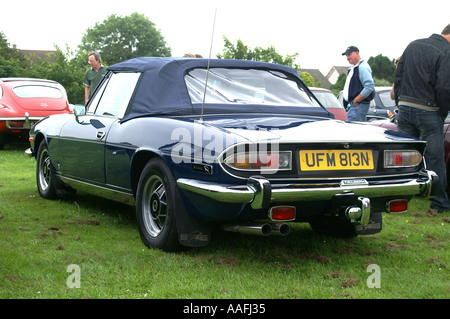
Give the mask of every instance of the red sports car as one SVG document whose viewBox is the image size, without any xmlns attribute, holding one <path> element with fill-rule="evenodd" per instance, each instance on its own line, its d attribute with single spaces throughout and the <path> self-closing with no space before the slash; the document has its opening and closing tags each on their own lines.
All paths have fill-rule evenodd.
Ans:
<svg viewBox="0 0 450 319">
<path fill-rule="evenodd" d="M 66 91 L 62 85 L 54 81 L 40 79 L 22 78 L 0 78 L 0 150 L 4 148 L 5 143 L 16 137 L 28 138 L 29 130 L 32 125 L 39 120 L 49 115 L 69 112 L 69 105 Z"/>
</svg>

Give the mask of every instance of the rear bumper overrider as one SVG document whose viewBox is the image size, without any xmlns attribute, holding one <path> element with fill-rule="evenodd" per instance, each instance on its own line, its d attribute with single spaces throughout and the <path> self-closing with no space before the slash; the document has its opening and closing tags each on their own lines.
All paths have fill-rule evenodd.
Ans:
<svg viewBox="0 0 450 319">
<path fill-rule="evenodd" d="M 304 188 L 298 186 L 298 184 L 271 184 L 267 179 L 259 177 L 252 177 L 248 179 L 246 185 L 238 186 L 233 186 L 190 179 L 181 178 L 177 180 L 177 184 L 181 189 L 195 193 L 209 198 L 218 202 L 240 204 L 251 204 L 253 209 L 267 208 L 271 203 L 286 202 L 293 202 L 330 200 L 336 195 L 352 193 L 369 198 L 389 197 L 398 196 L 421 196 L 428 197 L 433 194 L 438 182 L 438 176 L 432 171 L 423 171 L 420 176 L 414 179 L 407 180 L 401 179 L 387 183 L 378 183 L 375 185 L 369 183 L 363 179 L 358 178 L 346 180 L 338 186 L 328 187 L 312 187 Z"/>
</svg>

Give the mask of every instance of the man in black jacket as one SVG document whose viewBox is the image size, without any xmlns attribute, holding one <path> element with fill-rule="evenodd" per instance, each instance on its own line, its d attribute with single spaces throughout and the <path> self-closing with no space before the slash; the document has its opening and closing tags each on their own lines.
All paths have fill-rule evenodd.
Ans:
<svg viewBox="0 0 450 319">
<path fill-rule="evenodd" d="M 441 34 L 433 34 L 428 38 L 416 40 L 409 44 L 402 55 L 396 70 L 394 85 L 395 100 L 399 107 L 398 122 L 399 130 L 427 141 L 427 146 L 425 154 L 427 169 L 435 171 L 440 180 L 440 186 L 435 196 L 430 198 L 430 210 L 439 213 L 450 210 L 450 203 L 446 193 L 447 177 L 444 156 L 444 120 L 450 110 L 450 24 L 444 28 Z"/>
</svg>

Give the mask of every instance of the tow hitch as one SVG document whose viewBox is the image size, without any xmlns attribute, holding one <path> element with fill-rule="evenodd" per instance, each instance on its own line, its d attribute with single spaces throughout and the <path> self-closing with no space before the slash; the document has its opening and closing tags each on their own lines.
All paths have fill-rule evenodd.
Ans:
<svg viewBox="0 0 450 319">
<path fill-rule="evenodd" d="M 336 195 L 334 199 L 334 210 L 341 216 L 350 220 L 357 234 L 364 235 L 374 234 L 380 232 L 382 227 L 382 213 L 372 211 L 370 199 L 365 197 L 356 195 L 351 193 L 342 194 Z"/>
<path fill-rule="evenodd" d="M 351 220 L 352 220 L 352 222 L 359 220 L 359 223 L 364 226 L 368 225 L 370 218 L 370 199 L 368 198 L 362 197 L 358 197 L 357 199 L 358 205 L 356 206 L 350 206 L 345 209 L 345 216 Z"/>
</svg>

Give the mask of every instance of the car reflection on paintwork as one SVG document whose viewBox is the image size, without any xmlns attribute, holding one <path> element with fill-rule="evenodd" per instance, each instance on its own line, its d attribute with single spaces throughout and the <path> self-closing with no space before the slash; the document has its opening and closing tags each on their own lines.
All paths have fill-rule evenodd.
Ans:
<svg viewBox="0 0 450 319">
<path fill-rule="evenodd" d="M 216 229 L 267 236 L 271 234 L 288 235 L 292 222 L 307 222 L 317 232 L 328 235 L 349 237 L 378 233 L 382 228 L 382 212 L 386 210 L 405 211 L 409 200 L 415 196 L 430 196 L 437 175 L 425 169 L 422 157 L 426 142 L 372 126 L 335 120 L 332 114 L 323 107 L 293 69 L 282 65 L 242 60 L 171 58 L 148 58 L 133 59 L 111 66 L 87 106 L 76 106 L 73 114 L 55 115 L 38 122 L 30 132 L 30 146 L 37 163 L 36 176 L 38 193 L 44 198 L 56 198 L 82 191 L 134 204 L 139 232 L 145 246 L 168 250 L 176 250 L 183 246 L 195 247 L 207 245 Z"/>
</svg>

